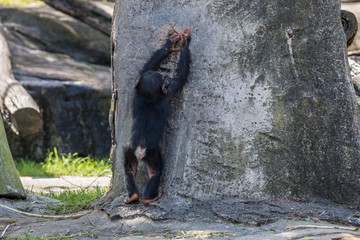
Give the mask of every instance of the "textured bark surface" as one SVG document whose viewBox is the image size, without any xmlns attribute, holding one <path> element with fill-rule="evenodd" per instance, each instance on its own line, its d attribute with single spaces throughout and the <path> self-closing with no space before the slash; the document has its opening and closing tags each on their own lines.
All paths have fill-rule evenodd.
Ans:
<svg viewBox="0 0 360 240">
<path fill-rule="evenodd" d="M 0 119 L 0 197 L 25 198 L 26 196 L 25 192 L 19 177 L 9 148 L 3 123 L 1 116 Z"/>
<path fill-rule="evenodd" d="M 115 7 L 112 41 L 113 45 L 113 76 L 119 95 L 117 110 L 112 187 L 102 203 L 114 202 L 107 210 L 116 215 L 116 205 L 120 206 L 121 200 L 115 198 L 125 193 L 122 163 L 122 147 L 129 141 L 131 122 L 131 103 L 134 82 L 139 77 L 138 72 L 152 52 L 161 46 L 171 29 L 181 31 L 186 27 L 191 27 L 193 34 L 191 49 L 193 58 L 189 82 L 172 104 L 172 114 L 168 121 L 168 126 L 164 134 L 162 146 L 165 163 L 162 180 L 164 195 L 157 205 L 169 203 L 172 208 L 177 204 L 169 200 L 175 196 L 183 207 L 191 198 L 203 201 L 223 197 L 264 199 L 269 198 L 313 200 L 319 198 L 337 202 L 360 203 L 360 159 L 358 113 L 353 85 L 350 78 L 346 50 L 346 42 L 340 19 L 340 1 L 311 2 L 307 1 L 178 1 L 151 2 L 122 0 Z M 172 70 L 176 67 L 171 58 L 163 70 Z M 139 178 L 146 174 L 141 171 Z"/>
</svg>

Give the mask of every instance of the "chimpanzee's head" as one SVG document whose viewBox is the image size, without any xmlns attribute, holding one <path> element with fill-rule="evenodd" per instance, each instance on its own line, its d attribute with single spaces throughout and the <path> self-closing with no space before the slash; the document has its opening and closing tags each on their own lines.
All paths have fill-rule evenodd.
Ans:
<svg viewBox="0 0 360 240">
<path fill-rule="evenodd" d="M 145 97 L 151 98 L 155 98 L 163 94 L 167 94 L 167 90 L 165 87 L 163 79 L 160 73 L 159 73 L 155 71 L 148 71 L 141 75 L 140 80 L 136 81 L 135 88 L 139 94 Z"/>
</svg>

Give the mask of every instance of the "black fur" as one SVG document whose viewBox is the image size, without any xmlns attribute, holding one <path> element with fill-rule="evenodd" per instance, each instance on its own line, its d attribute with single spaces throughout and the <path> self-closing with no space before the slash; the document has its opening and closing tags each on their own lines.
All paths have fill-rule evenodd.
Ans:
<svg viewBox="0 0 360 240">
<path fill-rule="evenodd" d="M 140 72 L 140 78 L 135 87 L 135 94 L 132 107 L 133 123 L 131 133 L 130 145 L 124 149 L 124 166 L 126 178 L 126 184 L 129 196 L 139 192 L 135 182 L 135 177 L 137 165 L 137 159 L 135 155 L 135 149 L 139 146 L 146 149 L 146 156 L 143 158 L 151 175 L 143 194 L 144 199 L 153 199 L 157 196 L 159 187 L 162 168 L 162 159 L 159 144 L 163 133 L 165 121 L 170 112 L 170 100 L 176 93 L 182 89 L 187 80 L 190 69 L 190 53 L 189 49 L 190 37 L 188 37 L 186 45 L 180 48 L 180 58 L 176 72 L 176 76 L 165 88 L 167 89 L 166 94 L 162 88 L 164 82 L 160 74 L 156 71 L 164 59 L 171 51 L 172 42 L 170 38 L 162 48 L 156 51 L 151 57 Z"/>
</svg>

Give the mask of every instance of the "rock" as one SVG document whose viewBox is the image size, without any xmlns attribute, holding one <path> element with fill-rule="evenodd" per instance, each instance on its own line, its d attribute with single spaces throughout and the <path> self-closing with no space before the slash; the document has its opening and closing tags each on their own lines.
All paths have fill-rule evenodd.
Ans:
<svg viewBox="0 0 360 240">
<path fill-rule="evenodd" d="M 344 30 L 346 36 L 347 46 L 348 47 L 351 45 L 355 38 L 358 30 L 358 23 L 355 14 L 354 14 L 351 12 L 345 10 L 341 10 L 341 19 Z"/>
<path fill-rule="evenodd" d="M 358 97 L 360 94 L 360 64 L 359 64 L 355 61 L 349 58 L 349 64 L 351 72 L 350 72 L 356 94 Z"/>
<path fill-rule="evenodd" d="M 50 6 L 75 18 L 87 24 L 93 28 L 103 33 L 109 37 L 111 33 L 112 13 L 113 13 L 114 4 L 110 2 L 104 2 L 84 0 L 74 0 L 65 2 L 60 0 L 44 0 L 44 2 Z"/>
<path fill-rule="evenodd" d="M 14 156 L 23 156 L 28 155 L 42 159 L 47 151 L 57 147 L 58 152 L 67 153 L 77 152 L 81 155 L 91 155 L 99 157 L 108 156 L 110 147 L 110 136 L 108 126 L 108 115 L 111 93 L 110 87 L 111 83 L 110 67 L 101 64 L 109 63 L 109 42 L 106 37 L 86 25 L 48 7 L 43 7 L 39 9 L 0 9 L 6 28 L 5 34 L 12 54 L 12 64 L 15 77 L 29 92 L 40 107 L 44 122 L 44 131 L 39 135 L 20 138 L 8 131 L 9 141 Z"/>
<path fill-rule="evenodd" d="M 349 1 L 343 1 L 342 5 L 341 3 L 341 8 L 342 10 L 346 10 L 352 12 L 356 17 L 358 24 L 360 21 L 360 4 L 359 2 Z M 348 49 L 350 54 L 359 54 L 360 48 L 360 36 L 358 33 L 357 35 L 352 43 L 352 44 Z"/>
<path fill-rule="evenodd" d="M 47 220 L 30 218 L 17 219 L 16 225 L 13 225 L 9 228 L 5 237 L 16 239 L 27 235 L 49 238 L 62 238 L 75 235 L 82 239 L 98 238 L 99 239 L 113 238 L 131 240 L 156 239 L 187 239 L 191 240 L 200 239 L 238 239 L 255 240 L 262 239 L 277 240 L 300 239 L 316 239 L 358 239 L 360 235 L 359 231 L 354 231 L 355 227 L 351 227 L 332 223 L 318 222 L 309 222 L 297 220 L 282 220 L 275 222 L 270 222 L 260 227 L 249 226 L 241 224 L 234 224 L 223 221 L 195 220 L 191 221 L 174 220 L 170 221 L 152 221 L 145 217 L 137 217 L 129 219 L 123 219 L 111 220 L 106 213 L 99 211 L 95 211 L 87 215 L 77 219 Z M 0 225 L 0 231 L 5 228 Z"/>
<path fill-rule="evenodd" d="M 76 60 L 95 64 L 110 65 L 110 60 L 109 41 L 107 37 L 83 23 L 53 9 L 47 6 L 38 8 L 20 9 L 12 9 L 4 8 L 0 9 L 0 14 L 5 26 L 13 33 L 14 37 L 13 41 L 15 41 L 19 44 L 30 49 L 37 49 L 53 53 L 58 53 L 67 55 Z"/>
<path fill-rule="evenodd" d="M 105 206 L 125 192 L 124 178 L 122 166 L 122 147 L 129 141 L 131 122 L 131 99 L 135 80 L 139 77 L 137 73 L 153 51 L 162 45 L 171 30 L 181 31 L 186 27 L 191 27 L 193 34 L 191 49 L 193 58 L 189 82 L 172 104 L 172 114 L 168 121 L 168 130 L 164 134 L 162 146 L 164 159 L 162 183 L 165 198 L 175 196 L 203 201 L 220 197 L 245 198 L 294 198 L 307 201 L 316 198 L 351 204 L 360 204 L 360 156 L 358 111 L 355 98 L 355 92 L 349 75 L 345 39 L 339 15 L 341 2 L 322 2 L 254 1 L 163 1 L 163 3 L 125 0 L 117 2 L 114 13 L 113 39 L 113 75 L 118 91 L 116 134 L 113 158 L 113 176 L 111 190 L 101 203 Z M 176 64 L 168 65 L 173 70 Z M 145 170 L 138 175 L 146 175 Z"/>
<path fill-rule="evenodd" d="M 14 200 L 10 199 L 0 198 L 0 204 L 18 210 L 25 212 L 36 214 L 54 214 L 55 211 L 51 208 L 62 203 L 61 201 L 54 199 L 38 195 L 29 194 L 26 199 L 20 200 Z M 15 211 L 0 206 L 0 216 L 8 218 L 17 217 L 24 217 L 24 215 Z"/>
</svg>

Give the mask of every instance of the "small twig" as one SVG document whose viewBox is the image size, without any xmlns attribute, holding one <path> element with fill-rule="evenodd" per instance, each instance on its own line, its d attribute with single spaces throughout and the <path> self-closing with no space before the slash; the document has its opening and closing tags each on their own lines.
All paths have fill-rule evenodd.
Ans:
<svg viewBox="0 0 360 240">
<path fill-rule="evenodd" d="M 133 229 L 128 232 L 124 235 L 121 237 L 125 237 L 131 234 L 132 233 L 145 223 L 148 219 L 145 219 L 143 222 Z"/>
<path fill-rule="evenodd" d="M 10 226 L 11 225 L 7 225 L 1 235 L 0 238 L 2 238 L 5 234 L 7 230 Z"/>
<path fill-rule="evenodd" d="M 85 234 L 81 233 L 77 233 L 79 234 L 74 234 L 66 236 L 47 236 L 46 239 L 60 239 L 58 238 L 63 239 L 67 239 L 76 237 L 80 237 Z"/>
<path fill-rule="evenodd" d="M 96 179 L 91 182 L 86 188 L 88 188 L 98 179 L 106 172 L 110 170 L 112 168 L 107 168 L 109 169 L 106 169 L 99 174 Z"/>
<path fill-rule="evenodd" d="M 96 226 L 89 217 L 87 213 L 85 215 L 93 226 L 95 227 Z"/>
<path fill-rule="evenodd" d="M 12 211 L 15 212 L 28 216 L 35 217 L 46 218 L 61 219 L 78 218 L 83 216 L 86 214 L 90 213 L 92 211 L 88 211 L 84 213 L 79 214 L 65 215 L 47 215 L 35 214 L 22 211 L 6 206 L 2 204 L 0 204 L 0 207 L 2 207 Z"/>
<path fill-rule="evenodd" d="M 115 237 L 115 235 L 117 232 L 117 231 L 121 229 L 124 223 L 125 222 L 121 222 L 120 226 L 115 230 L 112 236 L 113 237 Z"/>
<path fill-rule="evenodd" d="M 79 185 L 73 183 L 66 179 L 62 176 L 60 178 L 74 186 L 78 187 L 83 190 L 83 187 Z"/>
<path fill-rule="evenodd" d="M 290 231 L 292 230 L 305 228 L 309 228 L 326 229 L 336 229 L 343 230 L 356 231 L 357 229 L 358 228 L 345 227 L 341 227 L 325 226 L 309 225 L 299 225 L 295 226 L 291 226 L 286 228 L 286 230 Z"/>
<path fill-rule="evenodd" d="M 62 176 L 61 179 L 62 179 L 67 182 L 74 186 L 78 187 L 83 190 L 88 188 L 97 180 L 103 175 L 105 175 L 103 174 L 107 172 L 112 168 L 110 168 L 103 170 L 89 185 L 85 187 L 85 188 L 79 185 L 73 183 L 68 180 Z"/>
</svg>

